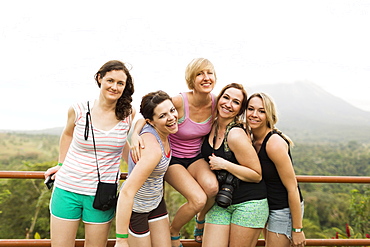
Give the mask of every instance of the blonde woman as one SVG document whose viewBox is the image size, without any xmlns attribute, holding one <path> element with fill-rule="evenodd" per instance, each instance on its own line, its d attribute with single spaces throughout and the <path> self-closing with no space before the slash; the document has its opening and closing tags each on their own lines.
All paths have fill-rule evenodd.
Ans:
<svg viewBox="0 0 370 247">
<path fill-rule="evenodd" d="M 203 158 L 200 151 L 201 146 L 204 136 L 210 132 L 215 113 L 215 98 L 212 92 L 216 82 L 216 73 L 213 65 L 208 59 L 200 58 L 195 58 L 188 65 L 185 72 L 185 77 L 187 85 L 190 91 L 181 93 L 171 98 L 178 112 L 179 116 L 178 124 L 179 130 L 176 134 L 171 134 L 169 137 L 173 152 L 169 168 L 164 179 L 187 199 L 186 203 L 182 205 L 176 213 L 170 227 L 172 244 L 173 247 L 180 247 L 180 229 L 196 215 L 196 221 L 197 225 L 194 231 L 195 241 L 202 242 L 205 214 L 212 206 L 214 202 L 214 198 L 218 190 L 218 185 L 216 177 L 210 169 L 208 164 Z M 131 138 L 134 158 L 139 159 L 140 153 L 139 145 L 145 149 L 144 143 L 137 135 L 143 124 L 136 124 L 135 131 Z"/>
<path fill-rule="evenodd" d="M 266 246 L 271 247 L 288 247 L 292 245 L 296 247 L 300 247 L 305 245 L 305 236 L 303 230 L 302 220 L 303 214 L 303 199 L 296 178 L 293 166 L 290 152 L 290 148 L 293 144 L 290 139 L 275 127 L 278 120 L 275 104 L 272 98 L 265 93 L 255 93 L 249 97 L 247 104 L 247 122 L 252 132 L 254 143 L 262 168 L 263 180 L 265 181 L 267 189 L 267 195 L 270 211 L 265 234 L 266 242 Z"/>
</svg>

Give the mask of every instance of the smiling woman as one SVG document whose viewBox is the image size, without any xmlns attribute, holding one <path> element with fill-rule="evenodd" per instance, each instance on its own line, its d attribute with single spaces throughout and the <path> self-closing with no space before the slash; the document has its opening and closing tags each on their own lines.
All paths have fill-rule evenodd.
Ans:
<svg viewBox="0 0 370 247">
<path fill-rule="evenodd" d="M 145 141 L 147 148 L 143 150 L 139 161 L 135 162 L 129 154 L 129 175 L 122 188 L 119 197 L 117 209 L 116 227 L 117 231 L 116 235 L 117 239 L 116 246 L 158 246 L 171 247 L 169 221 L 165 203 L 163 199 L 164 185 L 164 176 L 169 164 L 171 157 L 171 152 L 168 135 L 176 133 L 178 129 L 177 121 L 178 114 L 169 95 L 162 91 L 158 91 L 145 95 L 142 99 L 140 108 L 140 112 L 146 120 L 146 124 L 140 133 L 141 138 Z"/>
<path fill-rule="evenodd" d="M 217 99 L 217 117 L 213 124 L 211 132 L 205 137 L 202 147 L 202 155 L 209 164 L 212 170 L 216 173 L 219 184 L 219 191 L 216 197 L 216 202 L 206 215 L 203 246 L 217 246 L 221 247 L 234 246 L 255 246 L 259 236 L 266 222 L 268 214 L 268 209 L 266 189 L 264 181 L 261 181 L 262 177 L 262 173 L 260 163 L 257 155 L 252 145 L 250 136 L 243 126 L 243 119 L 247 104 L 247 94 L 241 84 L 232 83 L 225 86 L 221 91 Z"/>
<path fill-rule="evenodd" d="M 215 101 L 212 92 L 216 83 L 216 73 L 213 65 L 208 59 L 202 58 L 195 58 L 187 66 L 185 72 L 185 77 L 187 85 L 190 91 L 181 93 L 171 98 L 179 114 L 178 125 L 178 132 L 169 136 L 173 153 L 170 164 L 165 176 L 165 180 L 186 198 L 187 202 L 181 206 L 175 215 L 170 226 L 172 245 L 177 247 L 182 246 L 180 242 L 180 230 L 184 225 L 196 216 L 196 226 L 194 230 L 195 240 L 200 243 L 202 239 L 205 214 L 214 202 L 214 197 L 217 192 L 217 181 L 214 175 L 200 153 L 200 147 L 204 136 L 209 133 L 215 114 Z M 138 135 L 138 131 L 141 129 L 142 125 L 136 124 L 131 140 L 133 156 L 138 159 L 142 150 L 146 149 L 143 142 Z"/>
<path fill-rule="evenodd" d="M 51 236 L 52 246 L 75 246 L 75 235 L 81 219 L 85 224 L 85 237 L 87 243 L 93 243 L 97 246 L 106 246 L 110 225 L 115 212 L 114 207 L 102 211 L 93 205 L 98 185 L 102 182 L 110 186 L 118 183 L 120 171 L 120 161 L 122 156 L 127 160 L 129 147 L 127 141 L 127 137 L 135 112 L 131 105 L 134 88 L 132 78 L 124 63 L 116 60 L 112 60 L 104 64 L 95 75 L 95 78 L 100 90 L 98 99 L 76 103 L 69 109 L 67 123 L 60 138 L 58 165 L 49 169 L 45 173 L 45 178 L 50 176 L 55 182 L 50 204 L 51 222 Z M 76 208 L 77 204 L 82 206 Z"/>
<path fill-rule="evenodd" d="M 294 143 L 275 126 L 278 121 L 277 110 L 273 98 L 266 93 L 260 92 L 250 96 L 247 103 L 247 121 L 253 135 L 253 144 L 257 152 L 262 168 L 263 178 L 266 184 L 268 197 L 268 202 L 270 211 L 265 234 L 266 242 L 266 246 L 283 247 L 295 246 L 298 247 L 305 245 L 305 237 L 302 223 L 304 208 L 304 203 L 302 194 L 295 175 L 290 149 Z"/>
</svg>

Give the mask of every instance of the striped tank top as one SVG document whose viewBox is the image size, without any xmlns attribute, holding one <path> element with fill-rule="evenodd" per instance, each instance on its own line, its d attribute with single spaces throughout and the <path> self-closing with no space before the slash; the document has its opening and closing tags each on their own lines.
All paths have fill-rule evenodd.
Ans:
<svg viewBox="0 0 370 247">
<path fill-rule="evenodd" d="M 162 142 L 158 134 L 154 128 L 148 124 L 146 124 L 140 133 L 141 136 L 144 133 L 149 133 L 153 134 L 156 138 L 161 147 L 162 153 L 162 157 L 160 161 L 141 187 L 136 194 L 134 200 L 133 211 L 137 213 L 144 213 L 149 212 L 158 207 L 158 206 L 162 199 L 163 195 L 164 175 L 167 170 L 171 156 L 171 150 L 167 155 Z M 129 156 L 129 169 L 128 174 L 130 175 L 136 164 L 135 164 L 130 155 Z"/>
<path fill-rule="evenodd" d="M 76 117 L 73 138 L 62 166 L 57 174 L 55 182 L 56 187 L 72 192 L 85 195 L 95 195 L 98 182 L 98 178 L 97 167 L 92 136 L 91 129 L 87 140 L 84 139 L 84 135 L 86 120 L 87 102 L 77 103 L 72 106 L 75 112 Z M 117 173 L 119 173 L 120 163 L 123 149 L 126 143 L 127 137 L 131 122 L 130 116 L 121 121 L 109 131 L 104 131 L 93 127 L 94 135 L 95 139 L 97 156 L 101 182 L 113 183 L 116 182 Z M 90 108 L 92 105 L 94 101 L 90 101 Z"/>
</svg>

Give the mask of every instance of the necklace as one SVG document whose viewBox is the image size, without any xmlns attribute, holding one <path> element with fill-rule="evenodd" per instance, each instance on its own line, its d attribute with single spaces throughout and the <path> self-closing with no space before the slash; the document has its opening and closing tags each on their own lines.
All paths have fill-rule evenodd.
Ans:
<svg viewBox="0 0 370 247">
<path fill-rule="evenodd" d="M 215 147 L 216 141 L 216 139 L 221 140 L 223 136 L 224 135 L 220 135 L 219 132 L 219 125 L 217 120 L 216 119 L 215 126 L 213 141 L 213 147 Z"/>
<path fill-rule="evenodd" d="M 220 136 L 222 137 L 217 137 L 218 131 L 219 133 L 219 128 L 217 120 L 216 119 L 215 126 L 215 131 L 213 139 L 213 150 L 215 150 L 216 139 L 220 139 L 222 138 L 224 139 L 223 144 L 224 142 L 224 148 L 225 152 L 229 152 L 230 150 L 228 145 L 227 138 L 228 133 L 233 126 L 236 126 L 235 120 L 234 120 L 227 125 L 225 130 L 223 130 L 224 133 Z"/>
</svg>

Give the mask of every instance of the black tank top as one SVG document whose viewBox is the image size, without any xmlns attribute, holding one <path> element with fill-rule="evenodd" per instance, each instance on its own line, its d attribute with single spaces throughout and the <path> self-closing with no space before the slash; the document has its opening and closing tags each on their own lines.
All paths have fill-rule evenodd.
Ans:
<svg viewBox="0 0 370 247">
<path fill-rule="evenodd" d="M 269 157 L 266 151 L 266 144 L 270 137 L 274 134 L 278 134 L 289 144 L 289 142 L 282 137 L 278 132 L 273 131 L 268 133 L 263 141 L 261 148 L 258 153 L 258 157 L 259 157 L 262 168 L 262 172 L 263 180 L 265 181 L 267 189 L 267 197 L 269 205 L 270 210 L 274 210 L 281 209 L 289 207 L 288 199 L 288 195 L 287 191 L 280 178 L 275 165 Z M 300 196 L 300 200 L 302 203 L 303 198 L 299 187 L 298 185 L 298 189 Z M 292 160 L 290 151 L 289 147 L 288 154 L 291 160 Z"/>
<path fill-rule="evenodd" d="M 262 180 L 261 182 L 257 183 L 248 182 L 240 181 L 238 188 L 234 191 L 233 195 L 232 204 L 236 204 L 252 200 L 258 200 L 263 199 L 267 197 L 266 188 L 264 181 Z M 217 156 L 227 159 L 224 149 L 224 141 L 222 145 L 216 150 L 213 149 L 208 140 L 209 138 L 209 133 L 205 138 L 201 149 L 202 155 L 207 162 L 209 162 L 209 157 L 213 153 Z M 231 151 L 231 157 L 229 161 L 236 164 L 239 164 L 235 157 Z"/>
</svg>

